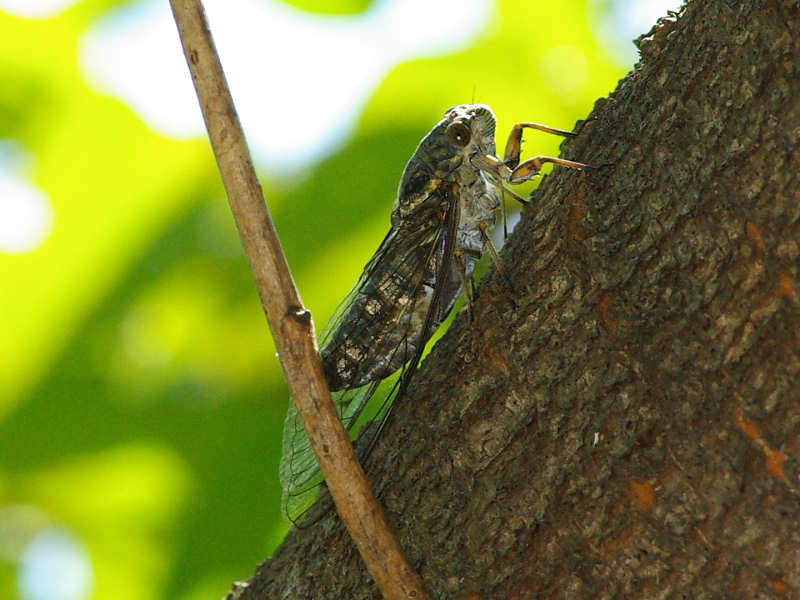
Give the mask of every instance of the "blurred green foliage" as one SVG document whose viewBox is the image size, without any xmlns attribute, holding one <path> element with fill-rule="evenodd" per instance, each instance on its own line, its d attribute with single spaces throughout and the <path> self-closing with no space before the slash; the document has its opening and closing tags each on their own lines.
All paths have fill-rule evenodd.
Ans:
<svg viewBox="0 0 800 600">
<path fill-rule="evenodd" d="M 87 549 L 94 575 L 94 598 L 220 598 L 234 580 L 244 578 L 276 547 L 286 530 L 280 516 L 277 466 L 287 392 L 206 140 L 176 141 L 154 134 L 127 105 L 90 89 L 77 66 L 79 36 L 115 2 L 84 1 L 51 20 L 23 20 L 0 12 L 0 139 L 13 140 L 31 154 L 30 179 L 48 195 L 55 214 L 54 229 L 42 247 L 28 254 L 0 257 L 0 314 L 5 332 L 0 338 L 0 598 L 16 598 L 16 562 L 26 541 L 45 527 L 70 530 Z M 515 121 L 534 120 L 567 129 L 589 112 L 595 99 L 608 93 L 624 70 L 610 61 L 591 33 L 583 0 L 533 5 L 519 0 L 504 0 L 480 40 L 460 54 L 402 64 L 386 77 L 366 107 L 355 135 L 342 150 L 311 170 L 303 181 L 264 181 L 265 195 L 301 292 L 320 330 L 384 235 L 399 176 L 415 145 L 449 106 L 473 100 L 490 104 L 498 116 L 499 143 Z M 349 14 L 366 7 L 367 1 L 327 3 L 296 0 L 302 8 Z M 559 139 L 531 133 L 527 152 L 557 155 Z"/>
<path fill-rule="evenodd" d="M 339 15 L 351 15 L 358 14 L 368 9 L 371 4 L 373 4 L 372 0 L 285 0 L 287 4 L 291 5 L 302 10 L 324 14 Z"/>
</svg>

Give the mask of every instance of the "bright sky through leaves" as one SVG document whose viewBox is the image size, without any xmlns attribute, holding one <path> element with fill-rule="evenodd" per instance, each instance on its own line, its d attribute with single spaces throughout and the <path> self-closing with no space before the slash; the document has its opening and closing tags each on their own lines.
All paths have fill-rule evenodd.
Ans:
<svg viewBox="0 0 800 600">
<path fill-rule="evenodd" d="M 395 64 L 421 56 L 435 56 L 456 51 L 470 44 L 486 28 L 494 8 L 492 0 L 379 0 L 364 15 L 334 16 L 307 13 L 277 1 L 238 0 L 235 12 L 225 0 L 207 0 L 205 4 L 254 156 L 265 170 L 285 175 L 311 165 L 346 143 L 370 94 Z M 87 78 L 103 91 L 124 99 L 154 130 L 168 137 L 191 138 L 205 133 L 167 2 L 149 0 L 124 7 L 99 20 L 84 38 L 82 60 Z M 52 212 L 44 195 L 5 165 L 0 155 L 0 253 L 31 252 L 43 242 L 51 226 Z M 633 46 L 626 42 L 680 2 L 676 0 L 618 0 L 600 24 L 618 54 L 633 54 Z M 0 0 L 2 10 L 28 17 L 47 17 L 72 4 L 65 0 Z M 561 54 L 575 51 L 564 45 L 542 59 L 541 75 L 545 80 L 563 76 Z M 579 85 L 586 76 L 578 59 L 561 86 Z M 264 60 L 253 78 L 253 57 L 273 57 L 280 60 Z M 619 27 L 625 32 L 622 36 L 610 34 Z"/>
<path fill-rule="evenodd" d="M 399 63 L 421 56 L 438 56 L 467 47 L 487 24 L 493 9 L 491 0 L 380 0 L 361 15 L 336 16 L 312 14 L 276 1 L 237 0 L 234 11 L 226 0 L 205 0 L 204 5 L 252 152 L 262 168 L 285 175 L 319 160 L 346 142 L 366 101 L 385 75 Z M 85 72 L 95 86 L 127 101 L 152 128 L 167 136 L 192 137 L 204 135 L 204 127 L 167 2 L 153 0 L 126 7 L 99 21 L 86 35 L 82 55 Z"/>
<path fill-rule="evenodd" d="M 37 18 L 45 18 L 53 15 L 73 4 L 73 0 L 2 0 L 0 3 L 0 9 L 10 13 L 24 17 Z"/>
<path fill-rule="evenodd" d="M 33 251 L 45 240 L 52 227 L 53 213 L 50 203 L 46 195 L 26 179 L 27 169 L 30 157 L 19 148 L 18 144 L 0 141 L 0 254 L 18 254 Z"/>
</svg>

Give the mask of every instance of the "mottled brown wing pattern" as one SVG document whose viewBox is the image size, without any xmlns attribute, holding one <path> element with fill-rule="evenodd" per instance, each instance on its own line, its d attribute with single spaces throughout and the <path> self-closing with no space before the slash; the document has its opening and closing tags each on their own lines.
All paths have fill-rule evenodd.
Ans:
<svg viewBox="0 0 800 600">
<path fill-rule="evenodd" d="M 426 201 L 390 231 L 379 250 L 370 262 L 342 311 L 329 330 L 331 334 L 323 338 L 322 356 L 325 373 L 332 390 L 360 387 L 375 379 L 384 379 L 412 357 L 407 352 L 393 352 L 404 341 L 412 355 L 419 342 L 419 334 L 437 283 L 436 279 L 443 249 L 441 243 L 446 210 L 452 198 L 451 186 L 441 185 L 432 191 Z"/>
<path fill-rule="evenodd" d="M 441 290 L 447 289 L 456 297 L 461 289 L 453 290 L 453 284 L 442 286 L 438 281 L 449 262 L 453 244 L 447 242 L 449 233 L 452 239 L 457 210 L 453 185 L 443 184 L 428 190 L 428 197 L 420 200 L 415 210 L 393 226 L 357 282 L 329 323 L 323 336 L 322 350 L 323 365 L 337 410 L 346 429 L 351 430 L 379 383 L 410 362 L 415 366 L 430 335 L 447 315 L 442 310 Z M 284 510 L 291 521 L 296 523 L 313 501 L 322 478 L 300 418 L 290 400 L 283 438 L 283 454 L 280 468 Z M 390 388 L 379 412 L 384 414 L 402 386 L 400 380 Z M 453 278 L 448 268 L 444 278 Z M 454 300 L 447 299 L 448 311 Z"/>
</svg>

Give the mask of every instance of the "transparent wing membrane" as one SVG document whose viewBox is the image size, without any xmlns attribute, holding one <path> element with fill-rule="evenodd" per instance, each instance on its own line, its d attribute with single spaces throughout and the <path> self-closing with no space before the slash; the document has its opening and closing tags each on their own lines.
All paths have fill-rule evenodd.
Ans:
<svg viewBox="0 0 800 600">
<path fill-rule="evenodd" d="M 279 469 L 279 475 L 282 488 L 282 503 L 284 511 L 289 520 L 296 524 L 313 503 L 318 493 L 323 478 L 301 419 L 291 397 L 284 426 L 282 443 L 283 449 Z M 360 414 L 379 382 L 379 380 L 354 390 L 344 390 L 332 393 L 332 398 L 342 421 L 348 431 L 354 426 Z"/>
</svg>

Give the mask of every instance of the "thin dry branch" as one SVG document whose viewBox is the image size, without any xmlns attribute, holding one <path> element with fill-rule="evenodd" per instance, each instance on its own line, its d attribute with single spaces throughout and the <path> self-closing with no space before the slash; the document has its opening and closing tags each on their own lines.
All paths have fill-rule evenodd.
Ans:
<svg viewBox="0 0 800 600">
<path fill-rule="evenodd" d="M 284 374 L 335 504 L 371 575 L 387 600 L 422 599 L 427 597 L 420 578 L 413 572 L 369 487 L 344 429 L 337 416 L 322 369 L 310 313 L 303 306 L 285 259 L 250 158 L 249 152 L 205 16 L 200 0 L 171 0 L 172 9 L 220 173 L 269 326 L 274 336 Z"/>
</svg>

